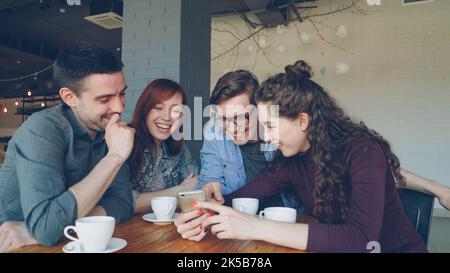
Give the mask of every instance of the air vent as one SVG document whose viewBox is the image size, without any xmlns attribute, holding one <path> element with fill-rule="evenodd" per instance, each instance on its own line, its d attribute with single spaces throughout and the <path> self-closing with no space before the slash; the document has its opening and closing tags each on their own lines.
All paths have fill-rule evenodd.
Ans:
<svg viewBox="0 0 450 273">
<path fill-rule="evenodd" d="M 433 0 L 402 0 L 402 5 L 406 6 L 408 5 L 412 5 L 428 3 L 435 1 Z"/>
<path fill-rule="evenodd" d="M 123 24 L 123 18 L 117 14 L 113 12 L 110 12 L 106 13 L 85 17 L 85 19 L 102 27 L 109 30 L 114 29 L 121 28 Z"/>
<path fill-rule="evenodd" d="M 89 2 L 89 16 L 85 17 L 85 19 L 102 27 L 109 30 L 114 29 L 121 28 L 123 24 L 123 3 L 118 0 L 93 0 Z"/>
</svg>

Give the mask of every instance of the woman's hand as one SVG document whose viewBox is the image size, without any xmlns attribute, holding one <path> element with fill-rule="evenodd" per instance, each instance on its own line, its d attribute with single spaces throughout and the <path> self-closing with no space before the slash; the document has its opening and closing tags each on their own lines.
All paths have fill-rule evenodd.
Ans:
<svg viewBox="0 0 450 273">
<path fill-rule="evenodd" d="M 304 250 L 307 247 L 309 227 L 307 224 L 298 224 L 277 222 L 265 220 L 240 212 L 228 207 L 212 202 L 197 202 L 193 207 L 206 209 L 217 212 L 220 214 L 208 217 L 203 221 L 202 226 L 204 230 L 211 226 L 211 232 L 221 239 L 258 240 L 266 241 L 278 245 Z"/>
<path fill-rule="evenodd" d="M 174 223 L 177 228 L 177 233 L 181 234 L 182 238 L 195 241 L 200 241 L 207 233 L 202 227 L 202 222 L 208 217 L 214 215 L 211 212 L 205 213 L 201 210 L 194 210 L 194 211 L 183 213 L 177 218 L 175 219 Z"/>
<path fill-rule="evenodd" d="M 263 221 L 255 217 L 235 210 L 226 206 L 211 202 L 195 202 L 197 203 L 193 206 L 197 208 L 202 208 L 214 211 L 218 213 L 218 215 L 207 217 L 202 224 L 202 229 L 204 230 L 211 225 L 211 232 L 216 235 L 220 239 L 229 239 L 252 240 L 256 240 L 260 239 L 258 235 L 260 227 L 264 224 Z"/>
</svg>

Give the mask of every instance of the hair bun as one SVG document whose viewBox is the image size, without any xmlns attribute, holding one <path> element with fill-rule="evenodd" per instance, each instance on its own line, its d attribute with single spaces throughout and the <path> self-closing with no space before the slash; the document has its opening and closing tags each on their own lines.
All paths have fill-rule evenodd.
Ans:
<svg viewBox="0 0 450 273">
<path fill-rule="evenodd" d="M 311 78 L 314 74 L 312 69 L 311 66 L 304 61 L 302 60 L 300 60 L 295 63 L 296 64 L 291 65 L 287 65 L 285 68 L 286 73 L 292 75 L 303 78 L 307 78 L 307 79 Z"/>
</svg>

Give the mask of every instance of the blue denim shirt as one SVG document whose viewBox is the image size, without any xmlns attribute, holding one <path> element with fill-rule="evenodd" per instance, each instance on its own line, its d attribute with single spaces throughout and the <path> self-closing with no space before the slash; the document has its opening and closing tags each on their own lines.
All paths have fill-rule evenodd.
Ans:
<svg viewBox="0 0 450 273">
<path fill-rule="evenodd" d="M 200 176 L 198 188 L 211 181 L 219 182 L 221 185 L 222 194 L 225 195 L 232 193 L 246 184 L 246 173 L 242 155 L 239 146 L 223 131 L 218 123 L 211 119 L 205 126 L 204 133 L 204 139 L 202 148 L 200 152 L 201 166 Z M 299 201 L 293 192 L 284 192 L 280 194 L 286 207 L 299 207 Z M 273 145 L 265 144 L 261 144 L 263 150 L 267 161 L 270 162 L 275 155 L 276 149 Z"/>
<path fill-rule="evenodd" d="M 40 243 L 48 246 L 57 243 L 63 236 L 63 229 L 68 225 L 73 225 L 77 217 L 77 202 L 72 192 L 68 189 L 86 177 L 108 151 L 104 138 L 104 134 L 100 133 L 92 140 L 71 109 L 63 104 L 35 113 L 29 117 L 16 132 L 9 143 L 5 161 L 0 172 L 0 223 L 10 220 L 17 221 L 24 221 L 28 229 L 36 240 Z M 128 164 L 124 164 L 121 168 L 111 184 L 100 200 L 98 204 L 106 210 L 107 215 L 113 216 L 118 224 L 131 217 L 133 208 L 130 183 L 131 177 Z"/>
<path fill-rule="evenodd" d="M 212 181 L 219 182 L 221 185 L 222 192 L 224 195 L 229 194 L 240 188 L 246 184 L 246 174 L 244 166 L 243 159 L 239 146 L 235 144 L 231 138 L 223 131 L 217 123 L 212 120 L 205 125 L 203 146 L 200 152 L 201 165 L 200 178 L 198 185 L 200 187 L 205 184 Z M 271 160 L 274 154 L 273 150 L 264 152 L 267 161 Z"/>
</svg>

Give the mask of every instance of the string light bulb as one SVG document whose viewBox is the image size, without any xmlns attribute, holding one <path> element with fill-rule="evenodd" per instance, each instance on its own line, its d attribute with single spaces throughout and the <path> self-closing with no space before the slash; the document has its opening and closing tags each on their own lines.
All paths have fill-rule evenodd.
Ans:
<svg viewBox="0 0 450 273">
<path fill-rule="evenodd" d="M 342 25 L 338 27 L 336 31 L 336 35 L 341 38 L 343 38 L 347 37 L 347 28 L 343 25 Z"/>
<path fill-rule="evenodd" d="M 6 104 L 3 110 L 4 113 L 7 113 L 8 112 Z"/>
<path fill-rule="evenodd" d="M 266 40 L 265 36 L 260 36 L 259 41 L 259 47 L 264 48 L 266 47 Z"/>
<path fill-rule="evenodd" d="M 279 35 L 283 34 L 284 30 L 285 32 L 286 26 L 282 24 L 281 25 L 280 23 L 277 27 L 277 32 Z"/>
<path fill-rule="evenodd" d="M 43 101 L 41 104 L 41 107 L 45 107 L 45 103 Z"/>
<path fill-rule="evenodd" d="M 30 96 L 32 95 L 31 88 L 29 91 L 28 89 L 27 95 Z"/>
<path fill-rule="evenodd" d="M 20 105 L 19 104 L 18 100 L 15 100 L 15 104 L 14 102 L 15 106 L 16 106 Z"/>
<path fill-rule="evenodd" d="M 300 39 L 304 44 L 308 44 L 311 43 L 311 34 L 302 31 L 300 35 Z"/>
<path fill-rule="evenodd" d="M 286 46 L 284 45 L 279 45 L 277 48 L 278 52 L 282 53 L 286 50 Z"/>
</svg>

